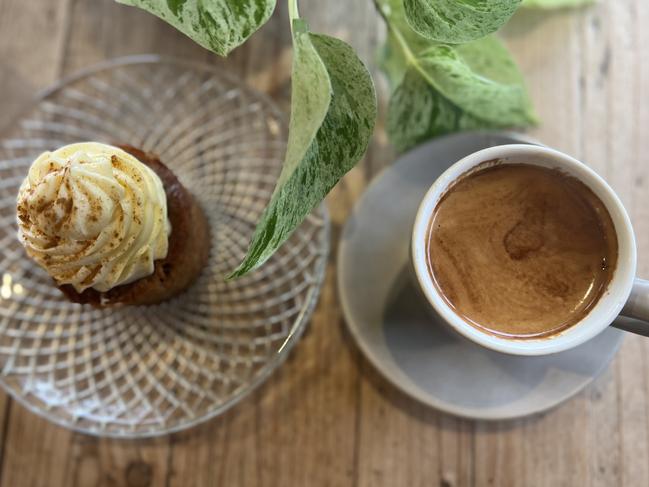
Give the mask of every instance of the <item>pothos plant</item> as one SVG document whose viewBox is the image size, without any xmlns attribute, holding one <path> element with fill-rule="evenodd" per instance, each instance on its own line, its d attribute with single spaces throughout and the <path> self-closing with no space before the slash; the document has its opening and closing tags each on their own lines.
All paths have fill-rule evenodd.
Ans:
<svg viewBox="0 0 649 487">
<path fill-rule="evenodd" d="M 387 126 L 390 139 L 398 151 L 403 151 L 431 137 L 461 130 L 481 128 L 527 127 L 536 123 L 536 117 L 520 72 L 505 46 L 493 35 L 521 5 L 544 8 L 574 6 L 591 0 L 373 0 L 388 28 L 387 40 L 380 57 L 380 64 L 388 79 L 392 93 L 389 104 Z M 373 81 L 367 69 L 349 45 L 336 38 L 312 32 L 299 14 L 297 0 L 288 0 L 294 54 L 292 70 L 292 100 L 286 156 L 276 187 L 252 237 L 247 255 L 229 277 L 239 277 L 262 265 L 284 242 L 333 187 L 364 155 L 373 132 L 377 113 L 377 102 Z M 174 26 L 202 46 L 222 56 L 242 44 L 271 17 L 278 0 L 116 0 L 122 3 L 147 10 Z"/>
</svg>

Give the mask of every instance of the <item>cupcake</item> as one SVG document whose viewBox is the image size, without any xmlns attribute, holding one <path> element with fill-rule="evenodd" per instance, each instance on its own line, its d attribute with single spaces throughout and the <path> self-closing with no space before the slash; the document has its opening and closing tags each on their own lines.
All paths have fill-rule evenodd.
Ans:
<svg viewBox="0 0 649 487">
<path fill-rule="evenodd" d="M 118 304 L 143 305 L 160 303 L 184 291 L 199 275 L 207 260 L 209 248 L 209 232 L 204 214 L 192 196 L 169 169 L 156 157 L 129 146 L 116 147 L 94 142 L 87 142 L 65 146 L 53 152 L 45 152 L 34 161 L 19 191 L 17 206 L 18 236 L 28 255 L 45 269 L 68 299 L 77 303 L 86 303 L 101 307 Z"/>
</svg>

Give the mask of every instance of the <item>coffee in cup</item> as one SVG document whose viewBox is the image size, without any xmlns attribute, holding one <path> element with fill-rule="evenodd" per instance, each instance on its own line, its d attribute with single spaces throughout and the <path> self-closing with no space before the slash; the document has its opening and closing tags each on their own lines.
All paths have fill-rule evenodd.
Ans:
<svg viewBox="0 0 649 487">
<path fill-rule="evenodd" d="M 508 164 L 495 160 L 478 165 L 459 177 L 444 193 L 437 204 L 430 220 L 427 242 L 427 267 L 440 294 L 457 315 L 479 330 L 504 338 L 525 339 L 547 337 L 561 332 L 581 321 L 598 302 L 609 286 L 617 264 L 618 245 L 614 224 L 606 207 L 599 197 L 580 180 L 559 169 L 524 163 Z"/>
<path fill-rule="evenodd" d="M 434 183 L 423 198 L 415 218 L 411 241 L 411 258 L 413 275 L 438 324 L 444 325 L 477 344 L 501 352 L 526 356 L 551 354 L 575 348 L 602 332 L 610 325 L 649 336 L 649 282 L 636 277 L 637 249 L 631 221 L 620 199 L 606 181 L 581 162 L 561 152 L 543 146 L 514 144 L 487 148 L 469 155 L 449 167 Z"/>
</svg>

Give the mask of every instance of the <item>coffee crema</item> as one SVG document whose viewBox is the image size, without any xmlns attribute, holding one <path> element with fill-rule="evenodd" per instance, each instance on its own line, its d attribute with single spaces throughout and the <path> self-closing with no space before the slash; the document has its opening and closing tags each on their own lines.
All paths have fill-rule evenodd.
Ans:
<svg viewBox="0 0 649 487">
<path fill-rule="evenodd" d="M 618 244 L 614 224 L 603 202 L 581 181 L 560 171 L 530 164 L 506 164 L 492 161 L 479 166 L 458 179 L 441 198 L 432 217 L 428 234 L 427 251 L 429 271 L 440 293 L 457 314 L 476 328 L 501 337 L 517 339 L 546 337 L 559 333 L 583 319 L 606 291 L 616 268 L 618 253 Z"/>
</svg>

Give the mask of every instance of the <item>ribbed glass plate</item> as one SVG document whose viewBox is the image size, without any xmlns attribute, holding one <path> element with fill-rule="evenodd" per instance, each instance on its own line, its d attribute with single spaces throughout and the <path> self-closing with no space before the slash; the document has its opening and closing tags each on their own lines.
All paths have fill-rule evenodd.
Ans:
<svg viewBox="0 0 649 487">
<path fill-rule="evenodd" d="M 285 152 L 286 124 L 277 108 L 269 99 L 213 67 L 151 56 L 140 56 L 110 61 L 80 72 L 43 93 L 31 111 L 18 121 L 0 145 L 0 383 L 17 400 L 32 411 L 60 425 L 91 434 L 116 437 L 145 437 L 179 431 L 222 413 L 258 385 L 282 362 L 310 319 L 323 279 L 329 239 L 329 224 L 324 206 L 315 211 L 270 261 L 257 272 L 230 283 L 222 278 L 242 260 L 255 225 L 273 190 Z M 169 302 L 153 307 L 115 307 L 103 310 L 68 303 L 47 275 L 27 258 L 16 237 L 15 201 L 18 188 L 35 155 L 69 143 L 88 140 L 131 145 L 157 154 L 198 199 L 208 217 L 211 230 L 211 252 L 208 266 L 190 290 Z"/>
</svg>

